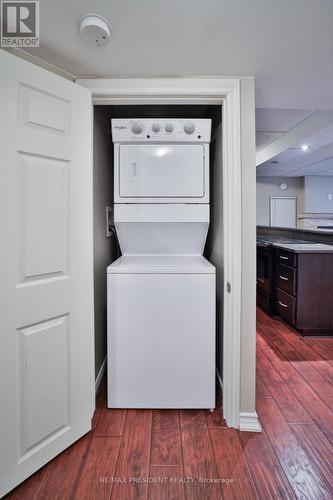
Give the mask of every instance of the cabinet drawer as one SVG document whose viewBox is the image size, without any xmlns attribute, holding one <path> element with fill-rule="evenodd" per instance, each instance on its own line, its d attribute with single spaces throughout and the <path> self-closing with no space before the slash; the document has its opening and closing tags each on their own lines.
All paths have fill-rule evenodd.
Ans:
<svg viewBox="0 0 333 500">
<path fill-rule="evenodd" d="M 296 253 L 280 249 L 276 249 L 276 261 L 279 263 L 290 266 L 296 268 L 297 266 L 297 255 Z"/>
<path fill-rule="evenodd" d="M 287 293 L 277 287 L 276 292 L 276 310 L 279 316 L 284 319 L 291 324 L 295 324 L 296 312 L 296 298 Z"/>
<path fill-rule="evenodd" d="M 276 269 L 275 280 L 276 286 L 285 291 L 289 293 L 294 295 L 296 294 L 297 278 L 297 270 L 291 267 L 281 264 L 277 264 Z"/>
</svg>

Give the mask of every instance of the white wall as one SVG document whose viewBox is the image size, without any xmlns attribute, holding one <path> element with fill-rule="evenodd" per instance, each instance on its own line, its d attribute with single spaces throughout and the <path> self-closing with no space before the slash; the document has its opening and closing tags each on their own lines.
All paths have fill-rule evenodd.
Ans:
<svg viewBox="0 0 333 500">
<path fill-rule="evenodd" d="M 304 211 L 304 197 L 303 178 L 299 177 L 257 177 L 256 183 L 257 191 L 257 200 L 256 204 L 257 208 L 257 225 L 269 226 L 270 222 L 269 218 L 270 208 L 270 196 L 297 196 L 297 216 Z M 282 183 L 287 183 L 288 189 L 284 191 L 280 190 L 279 185 Z"/>
<path fill-rule="evenodd" d="M 106 355 L 106 335 L 107 327 L 106 318 L 107 302 L 106 279 L 106 267 L 114 260 L 116 252 L 114 238 L 106 238 L 106 206 L 113 206 L 113 160 L 110 127 L 110 123 L 105 108 L 101 106 L 95 106 L 94 111 L 94 127 L 93 132 L 94 136 L 93 175 L 94 213 L 94 297 L 95 319 L 95 368 L 96 376 L 100 368 Z"/>
<path fill-rule="evenodd" d="M 304 213 L 333 213 L 333 176 L 306 176 L 304 179 Z M 332 199 L 330 201 L 328 198 L 329 193 L 332 195 Z"/>
</svg>

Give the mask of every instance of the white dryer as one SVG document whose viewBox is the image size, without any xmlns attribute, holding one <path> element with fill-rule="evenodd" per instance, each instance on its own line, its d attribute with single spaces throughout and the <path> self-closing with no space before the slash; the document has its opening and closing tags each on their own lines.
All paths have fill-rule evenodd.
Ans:
<svg viewBox="0 0 333 500">
<path fill-rule="evenodd" d="M 209 164 L 210 120 L 146 120 L 112 120 L 112 136 L 114 144 L 114 177 L 115 181 L 114 208 L 115 226 L 123 256 L 107 268 L 108 302 L 108 406 L 112 408 L 215 408 L 215 268 L 202 256 L 209 224 Z"/>
</svg>

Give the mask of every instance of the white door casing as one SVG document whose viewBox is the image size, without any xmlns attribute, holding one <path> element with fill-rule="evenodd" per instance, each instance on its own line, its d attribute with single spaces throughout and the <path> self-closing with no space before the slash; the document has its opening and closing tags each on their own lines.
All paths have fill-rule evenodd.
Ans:
<svg viewBox="0 0 333 500">
<path fill-rule="evenodd" d="M 6 493 L 83 435 L 90 430 L 94 403 L 92 391 L 94 374 L 93 369 L 92 178 L 92 111 L 90 91 L 8 53 L 0 50 L 1 75 L 0 84 L 1 113 L 0 118 L 1 170 L 0 193 L 1 247 L 0 322 L 1 328 L 0 373 L 1 388 L 0 497 Z"/>
<path fill-rule="evenodd" d="M 242 302 L 242 281 L 246 282 L 249 277 L 255 287 L 255 237 L 256 227 L 255 214 L 250 211 L 246 221 L 242 214 L 242 169 L 251 168 L 251 155 L 246 164 L 242 165 L 242 151 L 245 136 L 251 142 L 253 136 L 245 130 L 241 130 L 241 107 L 246 108 L 252 116 L 254 112 L 254 101 L 249 103 L 244 99 L 241 103 L 241 78 L 208 77 L 191 77 L 187 78 L 144 78 L 80 79 L 76 81 L 92 90 L 92 97 L 95 105 L 176 104 L 216 104 L 222 106 L 222 126 L 223 210 L 224 295 L 223 304 L 223 414 L 228 426 L 240 428 L 241 372 L 240 360 L 241 352 L 241 336 L 246 336 L 252 346 L 255 345 L 255 324 L 252 320 L 255 310 L 255 296 L 246 296 L 248 288 L 243 295 L 249 300 Z M 255 387 L 255 348 L 248 352 L 247 366 L 245 371 L 251 380 L 250 386 Z M 243 265 L 242 244 L 245 249 L 248 241 L 243 241 L 243 236 L 251 234 L 250 245 L 253 241 L 253 250 L 246 260 L 252 270 Z M 249 397 L 251 401 L 251 415 L 256 424 L 258 420 L 255 410 L 255 389 Z M 255 158 L 253 155 L 253 168 L 247 176 L 255 178 Z M 242 424 L 242 430 L 253 430 L 247 426 Z M 243 229 L 246 223 L 250 228 Z M 258 423 L 255 430 L 261 429 Z M 247 324 L 250 316 L 251 324 Z"/>
</svg>

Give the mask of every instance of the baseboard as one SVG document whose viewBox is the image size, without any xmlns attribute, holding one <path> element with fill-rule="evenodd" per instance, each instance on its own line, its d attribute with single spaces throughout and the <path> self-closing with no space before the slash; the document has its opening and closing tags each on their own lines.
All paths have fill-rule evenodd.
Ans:
<svg viewBox="0 0 333 500">
<path fill-rule="evenodd" d="M 239 427 L 240 431 L 255 432 L 262 432 L 262 430 L 260 422 L 258 416 L 256 412 L 242 412 L 240 413 L 239 422 Z"/>
<path fill-rule="evenodd" d="M 106 356 L 105 356 L 98 373 L 95 382 L 95 393 L 97 393 L 101 383 L 103 377 L 106 369 L 106 360 L 107 360 Z"/>
</svg>

